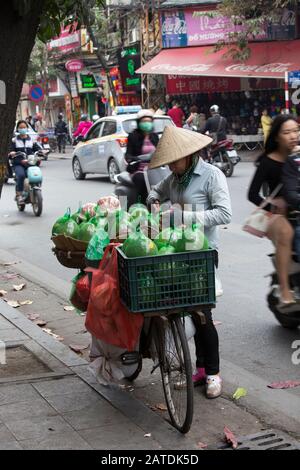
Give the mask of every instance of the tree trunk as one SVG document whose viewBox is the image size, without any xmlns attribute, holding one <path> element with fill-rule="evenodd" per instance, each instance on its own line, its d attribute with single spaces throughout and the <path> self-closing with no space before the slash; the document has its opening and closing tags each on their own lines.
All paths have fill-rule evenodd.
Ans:
<svg viewBox="0 0 300 470">
<path fill-rule="evenodd" d="M 33 0 L 29 15 L 21 17 L 16 13 L 13 7 L 13 2 L 5 2 L 1 5 L 0 26 L 0 88 L 2 92 L 0 97 L 0 106 L 0 199 L 6 170 L 7 156 L 10 142 L 15 124 L 16 112 L 32 49 L 34 45 L 36 35 L 43 7 L 43 0 Z M 6 92 L 4 97 L 4 86 Z"/>
</svg>

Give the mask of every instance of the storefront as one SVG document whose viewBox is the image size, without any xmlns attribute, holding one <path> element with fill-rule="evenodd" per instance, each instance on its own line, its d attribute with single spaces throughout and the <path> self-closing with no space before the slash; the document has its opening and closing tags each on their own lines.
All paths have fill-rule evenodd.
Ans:
<svg viewBox="0 0 300 470">
<path fill-rule="evenodd" d="M 227 40 L 229 32 L 243 28 L 243 26 L 233 26 L 228 18 L 221 17 L 216 10 L 207 8 L 162 11 L 161 18 L 162 44 L 164 48 L 156 57 L 137 71 L 142 74 L 157 74 L 165 76 L 166 93 L 180 101 L 187 114 L 192 104 L 197 104 L 200 111 L 208 116 L 209 108 L 212 104 L 218 104 L 222 112 L 228 119 L 230 130 L 233 134 L 258 134 L 262 109 L 267 108 L 271 116 L 278 115 L 285 106 L 284 81 L 286 72 L 300 69 L 298 30 L 298 18 L 296 10 L 283 9 L 274 24 L 265 25 L 261 32 L 249 46 L 251 50 L 250 58 L 243 62 L 233 59 L 226 49 L 216 52 L 214 46 L 218 41 Z M 294 106 L 290 111 L 300 114 L 300 108 Z"/>
</svg>

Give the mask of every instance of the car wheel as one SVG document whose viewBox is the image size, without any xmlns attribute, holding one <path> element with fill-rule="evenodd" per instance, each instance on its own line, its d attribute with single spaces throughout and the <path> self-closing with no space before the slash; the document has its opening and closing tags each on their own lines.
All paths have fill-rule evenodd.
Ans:
<svg viewBox="0 0 300 470">
<path fill-rule="evenodd" d="M 108 166 L 108 171 L 110 182 L 113 184 L 115 184 L 115 176 L 116 176 L 121 173 L 118 165 L 114 159 L 112 159 L 114 158 L 110 159 Z"/>
<path fill-rule="evenodd" d="M 82 172 L 82 169 L 79 161 L 77 157 L 75 157 L 73 161 L 73 173 L 76 180 L 84 180 L 86 176 L 86 174 Z"/>
</svg>

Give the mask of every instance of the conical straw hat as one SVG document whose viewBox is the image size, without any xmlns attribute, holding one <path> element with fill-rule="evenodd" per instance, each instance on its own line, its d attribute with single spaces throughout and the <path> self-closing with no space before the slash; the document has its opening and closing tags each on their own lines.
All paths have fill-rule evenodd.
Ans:
<svg viewBox="0 0 300 470">
<path fill-rule="evenodd" d="M 151 169 L 157 168 L 179 160 L 199 151 L 209 145 L 214 140 L 206 135 L 173 126 L 167 126 L 152 157 L 149 167 Z"/>
</svg>

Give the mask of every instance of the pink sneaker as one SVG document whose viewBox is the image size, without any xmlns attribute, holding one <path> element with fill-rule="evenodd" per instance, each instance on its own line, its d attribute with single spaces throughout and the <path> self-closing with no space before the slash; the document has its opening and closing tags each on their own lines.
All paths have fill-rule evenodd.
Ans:
<svg viewBox="0 0 300 470">
<path fill-rule="evenodd" d="M 193 374 L 192 379 L 195 386 L 198 385 L 203 385 L 206 383 L 206 379 L 207 379 L 206 373 L 204 368 L 197 368 L 196 372 L 197 373 Z"/>
</svg>

